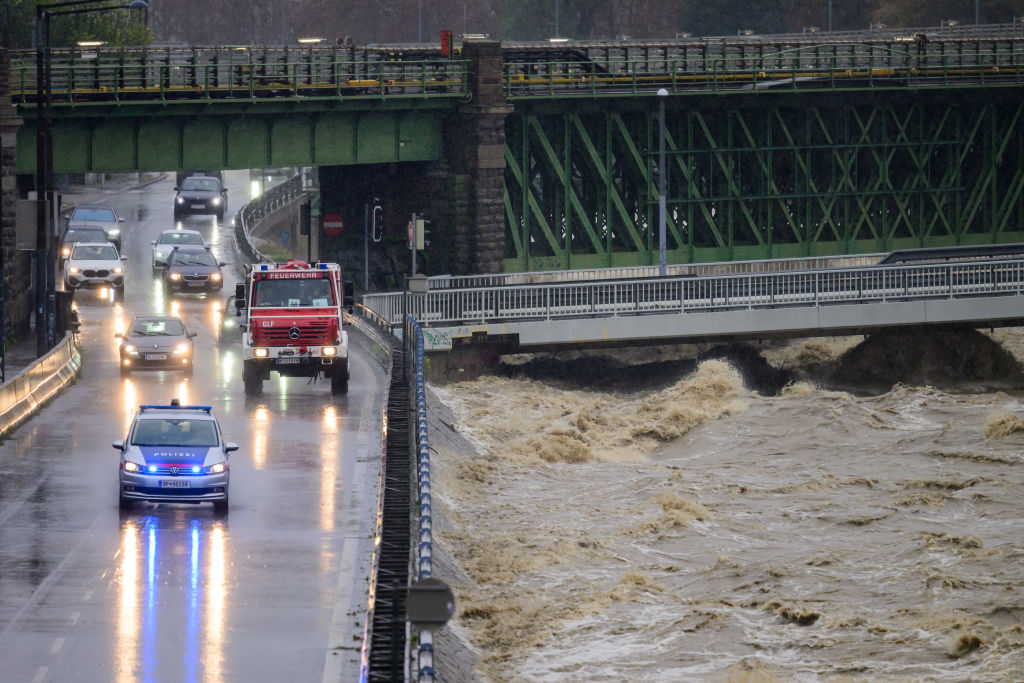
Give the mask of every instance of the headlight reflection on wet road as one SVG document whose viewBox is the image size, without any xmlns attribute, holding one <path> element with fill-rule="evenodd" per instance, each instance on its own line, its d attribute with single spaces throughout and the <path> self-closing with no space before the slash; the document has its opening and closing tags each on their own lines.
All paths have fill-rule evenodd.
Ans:
<svg viewBox="0 0 1024 683">
<path fill-rule="evenodd" d="M 321 475 L 320 526 L 323 531 L 331 531 L 334 527 L 338 460 L 340 456 L 339 451 L 338 420 L 337 409 L 333 406 L 326 406 L 323 413 L 322 424 L 321 449 Z"/>
</svg>

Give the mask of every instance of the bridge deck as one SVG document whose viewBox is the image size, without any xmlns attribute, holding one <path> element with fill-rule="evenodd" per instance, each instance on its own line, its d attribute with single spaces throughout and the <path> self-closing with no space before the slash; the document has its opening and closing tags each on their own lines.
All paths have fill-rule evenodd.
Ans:
<svg viewBox="0 0 1024 683">
<path fill-rule="evenodd" d="M 396 326 L 405 310 L 423 325 L 428 350 L 451 349 L 453 339 L 478 333 L 516 335 L 522 348 L 659 339 L 696 341 L 713 339 L 852 334 L 895 325 L 962 323 L 984 326 L 1018 325 L 1024 318 L 1024 258 L 994 258 L 977 261 L 724 275 L 691 276 L 436 290 L 421 294 L 378 294 L 365 297 L 364 306 Z"/>
</svg>

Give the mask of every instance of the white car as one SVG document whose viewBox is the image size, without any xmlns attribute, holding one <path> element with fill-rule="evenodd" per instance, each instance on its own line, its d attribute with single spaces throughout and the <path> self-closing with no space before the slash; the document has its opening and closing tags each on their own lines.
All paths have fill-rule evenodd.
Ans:
<svg viewBox="0 0 1024 683">
<path fill-rule="evenodd" d="M 176 246 L 206 246 L 201 233 L 195 230 L 177 229 L 163 231 L 156 240 L 151 241 L 152 249 L 152 270 L 158 270 L 166 267 L 170 253 Z"/>
<path fill-rule="evenodd" d="M 108 242 L 80 242 L 74 244 L 65 266 L 65 284 L 69 291 L 84 287 L 113 287 L 118 297 L 123 296 L 124 286 L 124 269 L 122 263 L 128 257 L 121 257 L 114 245 Z"/>
</svg>

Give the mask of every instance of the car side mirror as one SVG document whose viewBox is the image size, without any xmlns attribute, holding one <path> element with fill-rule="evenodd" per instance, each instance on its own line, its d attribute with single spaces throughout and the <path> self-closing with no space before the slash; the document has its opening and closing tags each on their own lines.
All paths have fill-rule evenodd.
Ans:
<svg viewBox="0 0 1024 683">
<path fill-rule="evenodd" d="M 196 332 L 188 332 L 186 336 L 189 338 L 193 338 L 197 336 L 198 333 Z"/>
<path fill-rule="evenodd" d="M 218 266 L 221 267 L 223 267 L 227 265 L 226 262 L 218 262 Z"/>
<path fill-rule="evenodd" d="M 175 192 L 178 192 L 179 191 L 179 187 L 177 186 L 176 186 L 173 188 Z"/>
<path fill-rule="evenodd" d="M 225 447 L 225 451 L 229 453 L 239 450 L 239 446 L 237 443 L 229 442 L 225 442 L 224 447 Z"/>
<path fill-rule="evenodd" d="M 128 256 L 124 255 L 120 257 L 122 261 L 124 261 L 128 260 Z"/>
<path fill-rule="evenodd" d="M 124 338 L 124 334 L 119 332 L 114 334 L 114 337 L 123 339 Z"/>
<path fill-rule="evenodd" d="M 124 442 L 123 440 L 113 441 L 112 446 L 113 448 L 119 450 L 124 450 Z"/>
<path fill-rule="evenodd" d="M 154 246 L 156 245 L 156 241 L 155 240 L 151 240 L 153 241 L 150 241 L 150 244 Z"/>
<path fill-rule="evenodd" d="M 118 222 L 120 223 L 124 223 L 126 219 L 124 218 L 118 218 Z"/>
</svg>

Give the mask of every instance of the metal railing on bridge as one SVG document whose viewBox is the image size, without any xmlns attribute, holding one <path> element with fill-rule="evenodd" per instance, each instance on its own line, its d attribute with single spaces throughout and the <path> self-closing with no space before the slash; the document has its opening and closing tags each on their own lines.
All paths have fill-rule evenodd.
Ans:
<svg viewBox="0 0 1024 683">
<path fill-rule="evenodd" d="M 930 41 L 922 38 L 873 43 L 751 44 L 708 41 L 668 46 L 640 58 L 627 55 L 598 58 L 568 55 L 547 61 L 527 60 L 505 62 L 506 95 L 511 99 L 574 95 L 624 95 L 664 88 L 671 93 L 805 89 L 862 89 L 942 87 L 976 85 L 1019 85 L 1024 83 L 1024 40 L 1016 39 L 965 42 L 957 40 Z"/>
<path fill-rule="evenodd" d="M 164 102 L 204 100 L 231 101 L 265 98 L 322 99 L 359 98 L 460 98 L 466 94 L 465 61 L 439 57 L 419 60 L 391 59 L 377 52 L 357 53 L 351 50 L 328 48 L 297 50 L 280 47 L 225 47 L 156 48 L 142 47 L 53 49 L 51 87 L 53 103 Z M 37 100 L 35 51 L 11 51 L 10 86 L 13 103 L 29 103 Z"/>
<path fill-rule="evenodd" d="M 735 310 L 878 303 L 941 298 L 954 299 L 984 296 L 1020 295 L 1024 289 L 1024 258 L 1006 258 L 953 263 L 830 269 L 726 275 L 683 276 L 586 282 L 431 290 L 423 294 L 390 293 L 365 295 L 363 305 L 397 327 L 405 312 L 425 326 L 453 326 L 515 321 Z"/>
<path fill-rule="evenodd" d="M 253 243 L 252 230 L 259 222 L 280 209 L 298 200 L 305 192 L 302 181 L 302 174 L 297 174 L 277 185 L 241 207 L 235 216 L 234 228 L 237 247 L 253 262 L 269 262 L 274 260 L 261 252 Z"/>
</svg>

